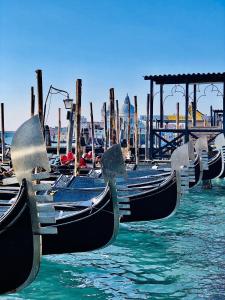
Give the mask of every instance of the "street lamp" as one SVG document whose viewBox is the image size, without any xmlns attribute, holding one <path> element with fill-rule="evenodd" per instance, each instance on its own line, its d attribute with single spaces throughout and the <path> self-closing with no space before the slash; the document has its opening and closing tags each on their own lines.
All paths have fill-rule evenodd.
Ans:
<svg viewBox="0 0 225 300">
<path fill-rule="evenodd" d="M 73 99 L 67 98 L 63 100 L 65 107 L 66 110 L 71 110 L 73 105 Z"/>
<path fill-rule="evenodd" d="M 44 110 L 43 123 L 45 124 L 46 111 L 48 99 L 49 97 L 49 95 L 56 94 L 60 94 L 65 96 L 66 93 L 67 99 L 64 100 L 67 100 L 67 104 L 68 102 L 68 100 L 73 101 L 72 99 L 69 99 L 69 93 L 67 91 L 56 88 L 51 85 L 50 85 L 47 95 L 44 106 Z M 64 102 L 65 104 L 65 101 Z"/>
<path fill-rule="evenodd" d="M 44 108 L 44 118 L 43 116 L 44 121 L 43 121 L 45 125 L 46 110 L 47 106 L 47 102 L 49 98 L 50 95 L 56 94 L 60 94 L 64 96 L 64 98 L 66 94 L 66 99 L 63 100 L 65 107 L 67 111 L 68 128 L 67 131 L 67 152 L 71 151 L 72 149 L 72 145 L 73 127 L 74 120 L 73 116 L 75 111 L 75 104 L 73 104 L 73 99 L 71 99 L 69 98 L 69 94 L 67 91 L 53 87 L 54 86 L 50 85 L 47 96 L 45 101 Z"/>
</svg>

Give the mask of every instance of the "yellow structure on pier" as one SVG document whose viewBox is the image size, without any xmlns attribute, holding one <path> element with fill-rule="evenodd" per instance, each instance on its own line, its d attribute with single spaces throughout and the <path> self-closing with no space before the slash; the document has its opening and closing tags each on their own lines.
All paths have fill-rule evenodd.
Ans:
<svg viewBox="0 0 225 300">
<path fill-rule="evenodd" d="M 196 121 L 198 122 L 202 122 L 206 119 L 204 114 L 197 110 L 196 111 Z M 167 117 L 167 121 L 176 122 L 176 114 L 172 114 L 174 115 L 168 115 Z M 190 103 L 188 111 L 189 112 L 189 116 L 188 117 L 189 121 L 192 121 L 192 106 Z M 180 122 L 185 121 L 185 116 L 180 114 L 179 119 Z"/>
</svg>

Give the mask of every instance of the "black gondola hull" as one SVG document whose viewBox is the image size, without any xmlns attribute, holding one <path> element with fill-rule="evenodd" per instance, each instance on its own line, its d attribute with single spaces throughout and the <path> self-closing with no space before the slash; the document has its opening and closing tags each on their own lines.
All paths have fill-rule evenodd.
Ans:
<svg viewBox="0 0 225 300">
<path fill-rule="evenodd" d="M 204 170 L 202 179 L 204 180 L 208 180 L 213 179 L 219 176 L 221 172 L 222 168 L 222 159 L 220 151 L 216 156 L 215 156 L 209 161 L 208 170 Z"/>
<path fill-rule="evenodd" d="M 175 210 L 179 201 L 177 193 L 177 184 L 175 176 L 171 176 L 166 184 L 162 184 L 160 187 L 138 195 L 130 196 L 130 207 L 131 215 L 126 215 L 122 216 L 121 221 L 122 222 L 147 221 L 161 219 L 165 218 L 171 215 Z"/>
<path fill-rule="evenodd" d="M 95 208 L 91 207 L 79 214 L 57 219 L 56 227 L 58 231 L 58 235 L 44 235 L 42 238 L 42 255 L 82 252 L 95 250 L 103 247 L 109 244 L 113 239 L 117 224 L 117 217 L 114 213 L 114 204 L 109 191 L 108 191 L 104 198 Z M 56 211 L 61 209 L 55 205 Z M 69 211 L 71 208 L 67 207 Z"/>
<path fill-rule="evenodd" d="M 0 270 L 0 294 L 13 292 L 27 285 L 33 271 L 34 254 L 35 255 L 33 239 L 32 223 L 31 218 L 26 187 L 24 183 L 18 195 L 16 203 L 12 205 L 7 214 L 2 216 L 0 220 Z M 36 277 L 36 273 L 32 276 Z"/>
</svg>

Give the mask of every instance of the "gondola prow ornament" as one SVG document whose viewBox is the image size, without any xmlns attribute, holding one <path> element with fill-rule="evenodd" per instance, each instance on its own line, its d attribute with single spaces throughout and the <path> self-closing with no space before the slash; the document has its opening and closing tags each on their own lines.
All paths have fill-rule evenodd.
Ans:
<svg viewBox="0 0 225 300">
<path fill-rule="evenodd" d="M 201 136 L 196 140 L 195 147 L 196 152 L 200 157 L 200 165 L 201 171 L 207 170 L 209 169 L 208 164 L 208 143 L 207 136 Z"/>
<path fill-rule="evenodd" d="M 19 184 L 25 178 L 27 182 L 29 199 L 30 199 L 30 203 L 35 213 L 35 210 L 39 210 L 42 214 L 39 219 L 40 224 L 45 218 L 45 222 L 47 217 L 45 213 L 50 212 L 52 206 L 52 213 L 54 209 L 52 205 L 53 197 L 50 195 L 41 195 L 36 193 L 50 189 L 51 185 L 47 184 L 35 184 L 37 180 L 45 179 L 49 177 L 50 167 L 43 135 L 42 133 L 40 121 L 37 114 L 22 124 L 16 132 L 14 136 L 11 148 L 12 152 L 11 156 L 14 170 Z M 38 222 L 33 222 L 33 229 L 36 234 L 43 234 L 52 232 L 53 235 L 57 232 L 55 227 L 50 227 L 41 228 Z M 51 217 L 48 223 L 55 223 L 55 220 Z M 44 170 L 44 172 L 37 173 L 37 170 Z M 45 202 L 44 206 L 39 203 Z M 49 205 L 45 204 L 50 201 Z"/>
<path fill-rule="evenodd" d="M 183 194 L 188 193 L 189 188 L 190 174 L 190 151 L 191 147 L 190 142 L 188 142 L 179 147 L 175 149 L 171 156 L 171 169 L 176 172 L 177 180 L 177 184 L 178 194 L 182 195 Z"/>
<path fill-rule="evenodd" d="M 48 171 L 50 170 L 43 138 L 41 131 L 39 118 L 36 116 L 22 124 L 16 132 L 13 139 L 11 149 L 11 154 L 13 165 L 20 187 L 19 193 L 11 206 L 0 218 L 0 241 L 1 245 L 0 256 L 0 294 L 10 293 L 18 291 L 30 284 L 35 278 L 39 270 L 41 251 L 41 234 L 43 234 L 43 228 L 40 227 L 41 218 L 38 214 L 39 208 L 37 201 L 36 191 L 40 189 L 40 185 L 37 189 L 33 184 L 33 181 L 42 177 L 44 175 L 33 174 L 33 169 L 37 167 L 41 167 Z"/>
</svg>

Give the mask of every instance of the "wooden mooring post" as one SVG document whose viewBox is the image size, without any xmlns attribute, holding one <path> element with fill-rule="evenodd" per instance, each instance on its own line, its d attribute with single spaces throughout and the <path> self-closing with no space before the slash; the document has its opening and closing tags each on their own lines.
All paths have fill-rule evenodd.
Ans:
<svg viewBox="0 0 225 300">
<path fill-rule="evenodd" d="M 164 105 L 163 100 L 163 84 L 160 84 L 160 128 L 163 128 L 164 124 L 164 109 L 163 105 L 164 107 L 163 103 Z"/>
<path fill-rule="evenodd" d="M 94 139 L 95 139 L 94 128 L 93 112 L 92 102 L 90 102 L 90 111 L 91 123 L 91 127 L 92 143 L 92 158 L 93 168 L 95 168 L 95 154 Z"/>
<path fill-rule="evenodd" d="M 61 108 L 58 108 L 58 133 L 57 148 L 57 154 L 59 157 L 60 153 L 60 149 L 61 145 L 60 146 L 61 140 Z"/>
<path fill-rule="evenodd" d="M 194 84 L 193 89 L 193 99 L 192 110 L 193 126 L 194 127 L 196 127 L 196 118 L 197 102 L 197 93 L 196 84 Z"/>
<path fill-rule="evenodd" d="M 107 110 L 106 103 L 105 101 L 103 105 L 104 121 L 104 137 L 105 135 L 104 142 L 104 151 L 108 150 L 107 149 L 108 141 L 108 133 L 107 126 L 108 128 L 107 123 Z"/>
<path fill-rule="evenodd" d="M 210 109 L 210 124 L 212 128 L 214 123 L 213 120 L 213 107 L 211 104 Z"/>
<path fill-rule="evenodd" d="M 149 158 L 149 114 L 150 98 L 150 94 L 148 94 L 147 97 L 147 106 L 146 111 L 147 109 L 146 114 L 146 120 L 145 137 L 145 160 L 148 160 Z"/>
<path fill-rule="evenodd" d="M 222 104 L 223 112 L 223 132 L 225 136 L 225 80 L 223 83 L 223 106 Z"/>
<path fill-rule="evenodd" d="M 37 87 L 38 103 L 38 112 L 41 125 L 43 131 L 44 133 L 44 127 L 43 110 L 43 93 L 42 76 L 42 70 L 38 69 L 37 71 L 36 69 L 37 79 Z"/>
<path fill-rule="evenodd" d="M 189 121 L 188 117 L 189 101 L 189 85 L 187 82 L 185 85 L 185 142 L 186 144 L 189 140 Z"/>
<path fill-rule="evenodd" d="M 74 123 L 75 107 L 76 107 L 75 103 L 72 103 L 72 106 L 69 112 L 67 113 L 69 113 L 68 118 L 67 135 L 67 145 L 66 149 L 67 153 L 71 151 L 72 151 L 73 132 L 74 127 Z"/>
<path fill-rule="evenodd" d="M 4 114 L 4 103 L 1 103 L 1 146 L 2 150 L 1 148 L 2 152 L 2 163 L 4 163 L 5 155 L 5 129 Z"/>
<path fill-rule="evenodd" d="M 115 127 L 115 103 L 114 88 L 110 88 L 109 94 L 110 93 L 109 97 L 110 103 L 110 126 L 109 130 L 110 140 L 110 146 L 113 146 L 111 145 L 116 144 L 116 140 Z"/>
<path fill-rule="evenodd" d="M 141 148 L 141 140 L 142 132 L 142 128 L 140 126 L 139 131 L 139 148 Z"/>
<path fill-rule="evenodd" d="M 152 160 L 154 157 L 154 138 L 153 125 L 154 107 L 154 83 L 151 79 L 150 84 L 150 92 L 149 109 L 149 120 L 150 140 L 150 153 L 149 158 Z"/>
<path fill-rule="evenodd" d="M 131 119 L 130 106 L 131 108 L 130 104 L 130 100 L 128 103 L 128 122 L 127 127 L 128 125 L 127 132 L 127 149 L 129 157 L 130 155 L 130 151 L 131 145 L 130 140 L 131 142 Z"/>
<path fill-rule="evenodd" d="M 176 129 L 179 129 L 179 118 L 180 120 L 179 113 L 179 102 L 177 102 L 176 105 Z"/>
<path fill-rule="evenodd" d="M 35 99 L 34 88 L 32 85 L 31 90 L 31 117 L 34 116 L 35 110 Z"/>
<path fill-rule="evenodd" d="M 139 162 L 139 145 L 138 128 L 138 118 L 137 101 L 137 96 L 134 96 L 134 113 L 135 129 L 134 135 L 135 139 L 135 161 L 137 165 Z"/>
<path fill-rule="evenodd" d="M 180 113 L 179 102 L 177 102 L 176 105 L 176 129 L 179 129 L 180 125 L 179 123 L 180 121 Z M 176 135 L 177 138 L 179 136 L 179 132 L 178 132 L 174 135 Z"/>
<path fill-rule="evenodd" d="M 82 81 L 81 79 L 77 79 L 76 84 L 76 102 L 75 121 L 75 160 L 74 175 L 77 176 L 79 171 L 79 164 L 81 156 L 80 134 L 81 132 L 81 104 L 82 86 Z"/>
<path fill-rule="evenodd" d="M 120 101 L 116 100 L 116 137 L 117 143 L 120 143 L 120 123 L 119 108 L 119 102 Z"/>
</svg>

